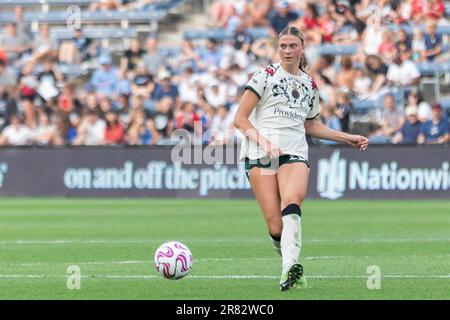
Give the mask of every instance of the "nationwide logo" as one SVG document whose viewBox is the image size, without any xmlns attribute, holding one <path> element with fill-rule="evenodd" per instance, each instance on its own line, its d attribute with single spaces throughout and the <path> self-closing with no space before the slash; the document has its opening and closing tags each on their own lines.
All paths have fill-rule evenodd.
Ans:
<svg viewBox="0 0 450 320">
<path fill-rule="evenodd" d="M 343 196 L 346 188 L 346 173 L 347 161 L 344 159 L 340 159 L 340 151 L 335 151 L 329 159 L 320 159 L 318 163 L 318 173 L 317 190 L 322 198 L 333 199 L 337 199 Z"/>
<path fill-rule="evenodd" d="M 337 199 L 343 197 L 345 192 L 354 190 L 367 191 L 405 191 L 416 190 L 447 191 L 450 187 L 450 164 L 446 161 L 442 163 L 440 168 L 400 168 L 397 161 L 392 161 L 388 163 L 383 163 L 378 167 L 371 167 L 368 161 L 353 161 L 349 162 L 345 159 L 341 158 L 340 151 L 338 150 L 333 152 L 329 159 L 319 159 L 318 164 L 317 190 L 322 198 L 333 199 Z"/>
<path fill-rule="evenodd" d="M 8 170 L 8 167 L 7 163 L 0 163 L 0 188 L 4 187 L 3 186 L 4 181 L 6 174 Z"/>
</svg>

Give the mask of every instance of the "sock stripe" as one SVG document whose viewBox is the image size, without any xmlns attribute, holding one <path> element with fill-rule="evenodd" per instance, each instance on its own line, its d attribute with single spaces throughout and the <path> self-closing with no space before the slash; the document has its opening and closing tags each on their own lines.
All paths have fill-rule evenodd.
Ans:
<svg viewBox="0 0 450 320">
<path fill-rule="evenodd" d="M 279 236 L 275 236 L 270 233 L 269 232 L 270 237 L 275 241 L 281 242 L 279 241 L 281 241 L 281 235 Z"/>
<path fill-rule="evenodd" d="M 286 208 L 282 210 L 281 214 L 284 216 L 292 214 L 296 214 L 300 216 L 301 218 L 301 209 L 298 204 L 293 203 L 291 204 L 289 204 Z"/>
</svg>

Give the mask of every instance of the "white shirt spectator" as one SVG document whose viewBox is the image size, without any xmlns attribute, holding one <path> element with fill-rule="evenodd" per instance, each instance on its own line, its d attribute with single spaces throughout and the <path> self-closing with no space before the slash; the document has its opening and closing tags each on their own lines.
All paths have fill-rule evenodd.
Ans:
<svg viewBox="0 0 450 320">
<path fill-rule="evenodd" d="M 51 124 L 49 125 L 41 125 L 36 128 L 32 131 L 33 140 L 37 142 L 37 143 L 41 145 L 45 145 L 49 143 L 49 139 L 55 134 L 56 130 L 56 126 Z"/>
<path fill-rule="evenodd" d="M 420 73 L 415 63 L 410 60 L 405 60 L 399 65 L 394 63 L 390 64 L 387 74 L 387 80 L 399 85 L 406 86 L 411 85 L 414 79 L 420 78 Z"/>
<path fill-rule="evenodd" d="M 32 137 L 33 133 L 31 129 L 24 125 L 21 125 L 17 127 L 11 125 L 7 126 L 2 133 L 2 136 L 6 138 L 7 140 L 8 145 L 16 146 L 20 146 L 29 145 Z"/>
<path fill-rule="evenodd" d="M 225 104 L 227 101 L 227 90 L 226 86 L 220 84 L 216 81 L 213 81 L 205 90 L 205 96 L 209 104 L 215 108 Z"/>
<path fill-rule="evenodd" d="M 89 123 L 91 122 L 85 121 L 81 126 L 80 131 L 84 133 L 84 139 L 83 144 L 86 145 L 98 145 L 102 144 L 104 137 L 105 133 L 106 125 L 105 121 L 101 119 L 97 119 L 94 123 Z"/>
<path fill-rule="evenodd" d="M 185 78 L 181 79 L 178 85 L 179 95 L 181 100 L 189 102 L 196 103 L 198 102 L 197 88 L 196 83 L 199 81 L 193 77 L 195 76 L 191 76 L 187 79 Z"/>
<path fill-rule="evenodd" d="M 429 103 L 425 101 L 422 101 L 418 106 L 418 118 L 421 122 L 425 122 L 432 119 L 432 109 Z"/>
</svg>

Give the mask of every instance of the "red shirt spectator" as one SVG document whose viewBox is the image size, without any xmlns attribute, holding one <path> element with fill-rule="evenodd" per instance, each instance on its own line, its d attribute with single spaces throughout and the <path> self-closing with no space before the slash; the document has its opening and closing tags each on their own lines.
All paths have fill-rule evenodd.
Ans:
<svg viewBox="0 0 450 320">
<path fill-rule="evenodd" d="M 125 129 L 123 125 L 119 122 L 118 117 L 116 113 L 112 111 L 109 111 L 106 115 L 106 119 L 107 123 L 105 131 L 104 142 L 106 144 L 111 144 L 111 145 L 124 143 L 125 139 Z"/>
<path fill-rule="evenodd" d="M 425 15 L 429 18 L 438 20 L 443 17 L 445 8 L 444 9 L 444 4 L 443 0 L 412 0 L 411 9 L 412 7 L 412 15 L 416 21 Z"/>
<path fill-rule="evenodd" d="M 427 16 L 432 19 L 438 20 L 443 17 L 445 8 L 444 9 L 444 4 L 443 0 L 429 0 L 428 3 Z"/>
</svg>

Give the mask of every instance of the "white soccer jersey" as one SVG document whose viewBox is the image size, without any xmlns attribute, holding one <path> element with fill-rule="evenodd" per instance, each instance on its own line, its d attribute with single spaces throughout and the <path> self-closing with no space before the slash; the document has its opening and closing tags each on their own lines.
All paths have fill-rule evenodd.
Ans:
<svg viewBox="0 0 450 320">
<path fill-rule="evenodd" d="M 317 87 L 312 78 L 307 74 L 301 71 L 298 76 L 289 73 L 283 69 L 279 62 L 256 72 L 248 83 L 246 89 L 252 90 L 260 99 L 249 119 L 256 130 L 270 141 L 279 146 L 282 154 L 296 155 L 308 160 L 308 146 L 306 141 L 304 124 L 305 120 L 313 119 L 319 115 L 319 97 Z M 263 149 L 256 143 L 247 138 L 242 141 L 241 152 L 241 160 L 247 157 L 253 160 L 267 156 Z"/>
</svg>

